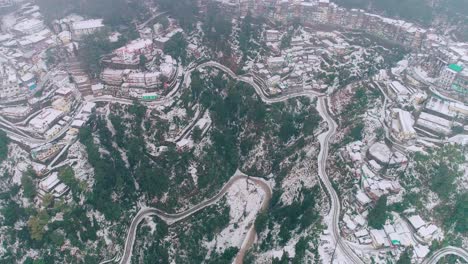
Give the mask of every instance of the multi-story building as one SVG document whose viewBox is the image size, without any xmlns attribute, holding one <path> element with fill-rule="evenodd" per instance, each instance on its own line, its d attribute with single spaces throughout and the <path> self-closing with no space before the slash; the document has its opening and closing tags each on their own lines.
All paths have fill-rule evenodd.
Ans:
<svg viewBox="0 0 468 264">
<path fill-rule="evenodd" d="M 132 88 L 151 89 L 155 89 L 159 87 L 162 83 L 161 82 L 161 73 L 159 72 L 134 72 L 128 74 L 125 79 L 125 83 L 123 85 L 124 88 Z"/>
<path fill-rule="evenodd" d="M 462 70 L 456 77 L 452 85 L 452 89 L 459 94 L 459 95 L 465 97 L 462 99 L 467 99 L 466 97 L 468 94 L 468 70 Z"/>
<path fill-rule="evenodd" d="M 112 86 L 118 86 L 122 85 L 123 82 L 124 70 L 118 70 L 106 68 L 103 71 L 101 74 L 101 80 L 105 83 Z"/>
<path fill-rule="evenodd" d="M 319 0 L 318 9 L 318 19 L 319 23 L 325 24 L 323 23 L 328 23 L 328 19 L 329 15 L 330 5 L 329 0 Z"/>
<path fill-rule="evenodd" d="M 31 18 L 33 19 L 26 19 L 21 21 L 14 26 L 13 29 L 18 32 L 27 35 L 37 33 L 45 29 L 46 27 L 43 21 L 35 18 Z"/>
<path fill-rule="evenodd" d="M 89 35 L 98 31 L 104 28 L 103 19 L 89 19 L 91 20 L 86 20 L 74 22 L 71 25 L 71 29 L 73 38 L 79 39 L 86 35 Z"/>
<path fill-rule="evenodd" d="M 0 98 L 9 98 L 14 97 L 20 94 L 21 92 L 19 81 L 17 77 L 16 72 L 9 68 L 3 67 L 0 63 Z"/>
<path fill-rule="evenodd" d="M 115 61 L 119 60 L 118 61 L 122 63 L 127 63 L 131 64 L 138 63 L 140 59 L 140 55 L 144 55 L 148 59 L 153 58 L 152 53 L 153 55 L 154 48 L 152 39 L 139 39 L 131 42 L 125 46 L 115 50 L 114 54 L 118 57 L 111 60 Z"/>
<path fill-rule="evenodd" d="M 58 121 L 64 114 L 64 112 L 51 108 L 47 108 L 43 110 L 42 110 L 40 114 L 31 119 L 28 124 L 34 131 L 42 134 L 43 133 Z"/>
<path fill-rule="evenodd" d="M 450 64 L 444 69 L 442 71 L 439 78 L 438 83 L 440 87 L 446 90 L 449 90 L 452 86 L 453 82 L 454 84 L 455 79 L 460 72 L 464 69 L 460 66 L 456 64 Z"/>
<path fill-rule="evenodd" d="M 402 141 L 407 141 L 413 139 L 417 136 L 417 134 L 413 126 L 414 125 L 414 121 L 411 115 L 412 114 L 407 111 L 406 111 L 399 109 L 394 109 L 393 111 L 395 118 L 395 122 L 394 123 L 395 125 L 392 124 L 392 128 L 394 133 L 395 133 L 397 138 Z"/>
</svg>

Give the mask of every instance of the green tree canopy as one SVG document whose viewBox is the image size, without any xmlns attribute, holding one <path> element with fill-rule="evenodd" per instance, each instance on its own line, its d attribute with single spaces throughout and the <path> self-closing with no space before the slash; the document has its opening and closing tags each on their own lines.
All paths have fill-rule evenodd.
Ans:
<svg viewBox="0 0 468 264">
<path fill-rule="evenodd" d="M 30 218 L 28 222 L 28 225 L 31 238 L 38 241 L 42 240 L 43 237 L 45 233 L 45 227 L 48 223 L 50 217 L 49 216 L 46 210 L 41 210 L 37 215 Z"/>
<path fill-rule="evenodd" d="M 0 163 L 6 159 L 8 155 L 8 145 L 10 141 L 5 131 L 1 130 L 0 131 Z"/>
<path fill-rule="evenodd" d="M 182 63 L 185 64 L 187 56 L 187 52 L 186 49 L 188 44 L 183 34 L 179 32 L 180 33 L 177 33 L 169 39 L 166 43 L 164 47 L 164 53 L 170 55 L 175 58 L 181 60 Z"/>
<path fill-rule="evenodd" d="M 411 248 L 407 248 L 400 256 L 396 264 L 410 264 L 412 263 L 411 259 L 413 254 L 413 250 Z"/>
<path fill-rule="evenodd" d="M 28 169 L 28 171 L 24 172 L 21 179 L 21 184 L 23 188 L 23 193 L 26 198 L 33 199 L 36 194 L 36 188 L 31 176 L 32 175 L 34 175 L 34 173 L 31 173 L 31 169 Z"/>
<path fill-rule="evenodd" d="M 383 227 L 387 218 L 387 196 L 381 196 L 374 207 L 370 211 L 368 217 L 368 225 L 373 228 L 379 229 Z"/>
<path fill-rule="evenodd" d="M 75 177 L 75 174 L 73 170 L 70 166 L 68 166 L 64 168 L 59 172 L 58 178 L 73 191 L 77 191 L 79 186 L 78 187 L 79 183 L 78 181 Z"/>
</svg>

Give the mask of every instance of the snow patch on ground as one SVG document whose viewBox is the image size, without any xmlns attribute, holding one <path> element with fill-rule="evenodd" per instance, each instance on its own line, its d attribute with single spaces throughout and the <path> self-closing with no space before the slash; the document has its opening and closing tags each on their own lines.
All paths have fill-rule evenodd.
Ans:
<svg viewBox="0 0 468 264">
<path fill-rule="evenodd" d="M 283 192 L 281 200 L 284 205 L 289 205 L 293 202 L 296 197 L 298 197 L 302 188 L 311 188 L 317 184 L 318 180 L 318 176 L 316 173 L 315 169 L 313 170 L 309 167 L 317 162 L 313 161 L 309 164 L 308 162 L 300 163 L 296 166 L 292 168 L 291 172 L 288 175 L 282 182 L 281 190 L 282 188 Z"/>
<path fill-rule="evenodd" d="M 78 141 L 71 145 L 68 151 L 68 159 L 74 159 L 76 160 L 72 166 L 75 173 L 75 177 L 81 181 L 86 181 L 89 188 L 94 184 L 94 169 L 88 161 L 87 153 L 84 145 Z"/>
<path fill-rule="evenodd" d="M 145 218 L 145 223 L 150 229 L 150 233 L 153 234 L 156 229 L 156 222 L 155 224 L 154 219 L 155 218 L 148 216 L 146 217 Z"/>
<path fill-rule="evenodd" d="M 21 180 L 22 173 L 31 165 L 32 167 L 32 163 L 29 158 L 29 154 L 16 144 L 12 143 L 8 147 L 8 157 L 1 165 L 0 170 L 0 174 L 3 175 L 7 174 L 11 176 L 12 183 L 16 184 L 20 184 Z"/>
<path fill-rule="evenodd" d="M 234 183 L 226 194 L 227 202 L 230 207 L 230 221 L 229 226 L 222 231 L 214 240 L 208 243 L 209 245 L 213 245 L 216 251 L 222 253 L 226 248 L 233 247 L 241 248 L 242 244 L 262 205 L 263 199 L 265 198 L 265 194 L 263 190 L 256 187 L 257 186 L 250 181 L 241 180 Z"/>
</svg>

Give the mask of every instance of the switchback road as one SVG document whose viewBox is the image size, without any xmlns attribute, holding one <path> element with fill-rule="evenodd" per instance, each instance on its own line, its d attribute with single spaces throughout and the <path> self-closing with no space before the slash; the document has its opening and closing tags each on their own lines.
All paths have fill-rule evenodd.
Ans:
<svg viewBox="0 0 468 264">
<path fill-rule="evenodd" d="M 271 187 L 262 179 L 247 176 L 239 171 L 238 170 L 216 195 L 209 199 L 202 202 L 183 212 L 171 214 L 156 208 L 146 207 L 140 209 L 140 210 L 133 219 L 128 230 L 124 247 L 124 251 L 120 260 L 120 264 L 126 264 L 130 263 L 132 253 L 136 235 L 137 228 L 144 218 L 150 216 L 156 216 L 158 217 L 169 225 L 171 225 L 185 219 L 190 216 L 219 201 L 224 196 L 234 183 L 240 180 L 246 180 L 251 181 L 265 192 L 265 198 L 262 202 L 262 210 L 266 210 L 272 195 Z M 246 240 L 252 241 L 252 242 L 244 243 L 237 256 L 241 255 L 241 257 L 236 257 L 242 262 L 242 257 L 251 245 L 253 241 L 252 236 L 255 237 L 255 231 L 248 233 Z"/>
<path fill-rule="evenodd" d="M 321 116 L 328 124 L 328 130 L 320 135 L 319 134 L 320 150 L 318 158 L 318 173 L 322 182 L 326 188 L 330 198 L 331 205 L 328 217 L 331 218 L 331 223 L 327 223 L 331 226 L 331 232 L 333 236 L 333 239 L 339 250 L 347 259 L 351 263 L 363 263 L 361 259 L 355 254 L 340 234 L 340 230 L 338 224 L 340 216 L 341 204 L 338 196 L 327 174 L 326 165 L 327 164 L 330 140 L 336 133 L 337 125 L 335 121 L 331 117 L 328 112 L 326 99 L 323 96 L 318 99 L 317 109 Z"/>
</svg>

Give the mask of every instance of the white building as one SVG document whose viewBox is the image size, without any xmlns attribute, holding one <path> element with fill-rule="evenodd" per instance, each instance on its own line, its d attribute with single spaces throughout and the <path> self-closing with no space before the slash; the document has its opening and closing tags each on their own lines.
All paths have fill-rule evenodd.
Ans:
<svg viewBox="0 0 468 264">
<path fill-rule="evenodd" d="M 409 217 L 408 216 L 408 220 L 415 230 L 417 230 L 422 227 L 426 225 L 426 222 L 418 215 L 414 215 Z"/>
<path fill-rule="evenodd" d="M 406 97 L 410 95 L 410 91 L 398 81 L 392 81 L 388 86 L 389 90 L 397 97 Z"/>
<path fill-rule="evenodd" d="M 23 34 L 28 35 L 32 34 L 37 33 L 45 29 L 45 25 L 43 21 L 38 19 L 33 18 L 31 19 L 27 19 L 20 22 L 16 24 L 13 28 L 15 30 Z"/>
<path fill-rule="evenodd" d="M 434 133 L 444 135 L 449 135 L 451 132 L 451 123 L 449 120 L 424 112 L 422 112 L 419 117 L 419 118 L 416 123 L 417 126 Z"/>
<path fill-rule="evenodd" d="M 86 102 L 83 106 L 81 112 L 81 113 L 90 114 L 94 111 L 96 107 L 96 103 L 90 102 Z"/>
<path fill-rule="evenodd" d="M 456 115 L 457 113 L 449 109 L 449 103 L 443 100 L 440 100 L 432 96 L 425 106 L 425 109 L 429 112 L 433 113 L 439 116 L 444 117 L 448 119 L 453 119 Z"/>
<path fill-rule="evenodd" d="M 11 107 L 6 107 L 1 109 L 0 112 L 4 117 L 8 117 L 16 119 L 19 119 L 26 118 L 32 110 L 31 107 L 27 106 L 15 106 Z"/>
<path fill-rule="evenodd" d="M 396 116 L 394 127 L 392 123 L 392 126 L 397 138 L 400 140 L 405 141 L 413 139 L 417 136 L 417 134 L 413 126 L 414 125 L 414 121 L 410 112 L 402 110 L 403 109 L 393 109 L 394 113 Z"/>
<path fill-rule="evenodd" d="M 56 172 L 54 172 L 42 180 L 39 184 L 39 186 L 43 191 L 48 192 L 52 191 L 54 187 L 60 183 L 59 179 L 58 178 L 58 173 Z"/>
<path fill-rule="evenodd" d="M 430 224 L 431 225 L 421 227 L 418 231 L 417 234 L 421 237 L 426 241 L 431 241 L 434 237 L 437 234 L 438 230 L 437 226 Z"/>
<path fill-rule="evenodd" d="M 124 86 L 126 87 L 133 88 L 140 88 L 149 89 L 158 88 L 159 85 L 161 85 L 161 72 L 133 72 L 128 74 L 125 80 Z"/>
<path fill-rule="evenodd" d="M 72 36 L 71 32 L 69 31 L 63 31 L 61 32 L 57 35 L 60 40 L 63 44 L 69 44 L 71 42 Z"/>
<path fill-rule="evenodd" d="M 101 78 L 103 82 L 109 85 L 118 86 L 120 86 L 123 82 L 124 71 L 122 70 L 116 70 L 108 68 L 105 68 L 101 74 Z"/>
<path fill-rule="evenodd" d="M 379 142 L 375 142 L 368 150 L 368 155 L 374 160 L 378 163 L 383 166 L 387 165 L 389 166 L 393 166 L 403 164 L 407 162 L 407 158 L 402 154 L 399 152 L 393 152 L 386 144 Z"/>
<path fill-rule="evenodd" d="M 71 26 L 72 34 L 74 38 L 79 39 L 84 36 L 87 35 L 94 33 L 104 28 L 103 19 L 91 19 L 89 20 L 85 20 L 81 21 L 73 22 Z"/>
<path fill-rule="evenodd" d="M 69 189 L 67 186 L 58 179 L 58 172 L 54 172 L 42 180 L 39 184 L 40 189 L 44 192 L 47 193 L 51 193 L 54 197 L 58 198 L 65 194 Z"/>
<path fill-rule="evenodd" d="M 29 121 L 29 126 L 35 131 L 42 134 L 43 133 L 57 121 L 62 117 L 64 113 L 61 111 L 51 108 L 46 108 L 38 115 Z"/>
<path fill-rule="evenodd" d="M 376 248 L 380 248 L 388 246 L 390 246 L 390 244 L 384 231 L 385 230 L 379 230 L 373 229 L 371 230 L 370 231 L 370 235 L 372 239 L 373 244 Z"/>
<path fill-rule="evenodd" d="M 360 190 L 356 193 L 355 198 L 356 196 L 356 201 L 362 206 L 364 206 L 370 203 L 371 201 L 371 199 L 362 191 Z"/>
<path fill-rule="evenodd" d="M 449 103 L 449 108 L 450 110 L 455 112 L 459 114 L 464 116 L 468 116 L 468 106 L 457 102 L 453 102 Z"/>
<path fill-rule="evenodd" d="M 414 254 L 415 254 L 417 258 L 421 259 L 425 258 L 430 251 L 428 246 L 423 245 L 419 244 L 417 244 L 414 248 Z"/>
<path fill-rule="evenodd" d="M 153 37 L 153 32 L 151 28 L 147 27 L 144 28 L 140 30 L 139 31 L 140 37 L 143 39 L 152 39 Z"/>
</svg>

